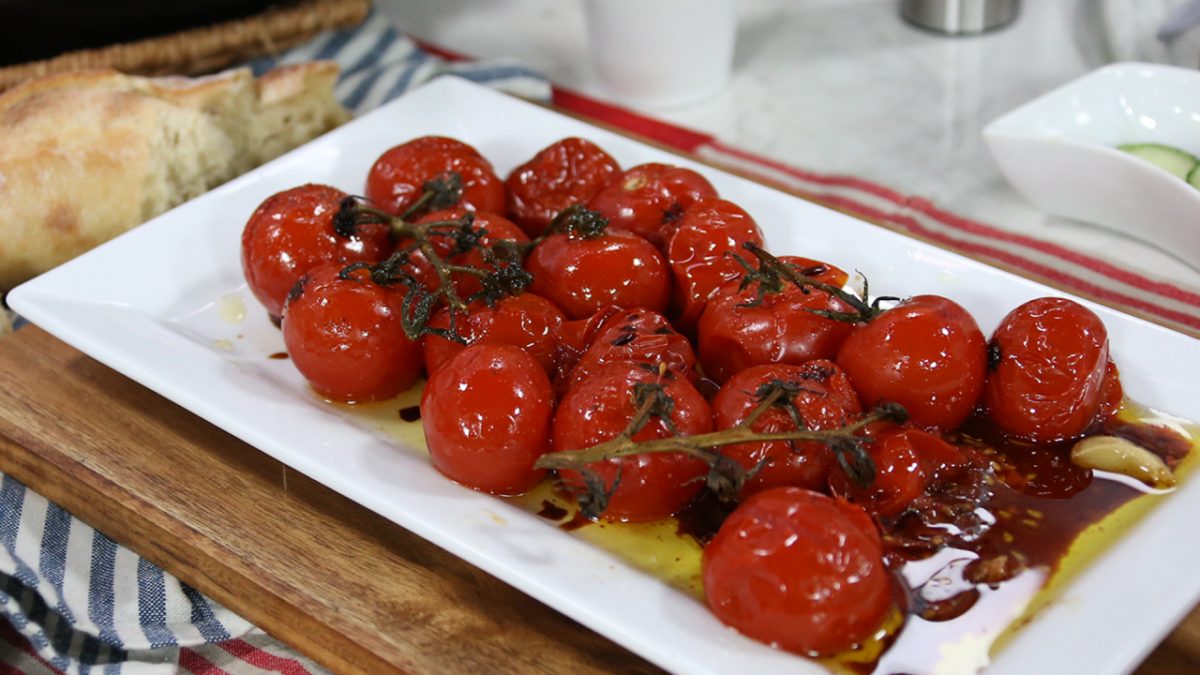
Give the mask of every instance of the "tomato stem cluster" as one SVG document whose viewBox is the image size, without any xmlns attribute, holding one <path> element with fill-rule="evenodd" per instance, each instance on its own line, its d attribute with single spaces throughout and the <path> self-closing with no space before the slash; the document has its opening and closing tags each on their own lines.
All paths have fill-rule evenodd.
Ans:
<svg viewBox="0 0 1200 675">
<path fill-rule="evenodd" d="M 789 282 L 807 293 L 811 288 L 828 293 L 852 308 L 850 312 L 813 309 L 805 310 L 814 314 L 835 320 L 854 324 L 868 322 L 883 312 L 881 303 L 902 300 L 894 296 L 882 296 L 868 303 L 868 280 L 863 276 L 863 288 L 860 296 L 813 278 L 825 269 L 808 270 L 786 263 L 752 242 L 747 242 L 742 246 L 756 257 L 759 263 L 757 270 L 735 253 L 735 258 L 746 271 L 741 288 L 746 288 L 752 283 L 758 283 L 758 302 L 767 293 L 782 291 L 784 282 Z"/>
<path fill-rule="evenodd" d="M 875 467 L 863 445 L 872 439 L 855 434 L 869 425 L 882 421 L 901 423 L 908 418 L 906 411 L 899 404 L 884 402 L 857 421 L 836 429 L 812 430 L 800 425 L 799 429 L 777 432 L 759 432 L 751 428 L 760 416 L 772 407 L 788 407 L 794 392 L 782 382 L 769 382 L 756 392 L 759 402 L 746 418 L 731 428 L 690 436 L 673 436 L 641 441 L 633 438 L 652 417 L 659 417 L 670 426 L 671 400 L 657 383 L 637 385 L 632 395 L 636 413 L 624 430 L 612 439 L 588 448 L 555 452 L 541 456 L 535 463 L 536 468 L 576 470 L 583 476 L 584 484 L 576 497 L 584 517 L 596 518 L 605 508 L 620 479 L 620 472 L 610 487 L 587 466 L 599 462 L 652 453 L 682 453 L 705 462 L 711 468 L 705 479 L 706 486 L 724 502 L 736 499 L 745 483 L 762 468 L 762 464 L 746 469 L 733 459 L 720 453 L 717 448 L 733 444 L 780 441 L 810 441 L 824 444 L 833 450 L 839 465 L 856 484 L 866 487 L 874 480 Z"/>
<path fill-rule="evenodd" d="M 570 234 L 582 239 L 594 239 L 604 235 L 607 231 L 609 220 L 598 212 L 589 210 L 583 204 L 574 204 L 560 211 L 546 227 L 541 234 L 529 241 L 521 242 L 501 240 L 492 247 L 498 252 L 502 252 L 510 258 L 519 260 L 552 235 L 559 234 Z"/>
<path fill-rule="evenodd" d="M 359 226 L 371 223 L 387 224 L 394 240 L 405 242 L 388 259 L 376 264 L 356 263 L 343 268 L 342 277 L 347 279 L 358 270 L 368 270 L 372 281 L 382 286 L 402 284 L 409 288 L 403 303 L 402 323 L 407 336 L 414 340 L 425 334 L 432 334 L 465 344 L 456 327 L 456 315 L 466 313 L 469 301 L 482 300 L 490 304 L 507 295 L 517 295 L 528 287 L 533 278 L 519 264 L 524 251 L 503 240 L 492 247 L 481 244 L 488 231 L 476 226 L 474 213 L 468 212 L 458 219 L 413 223 L 422 214 L 452 206 L 461 199 L 462 181 L 460 174 L 450 172 L 425 183 L 422 195 L 399 217 L 378 209 L 363 198 L 352 196 L 343 200 L 334 218 L 334 229 L 341 236 L 352 237 Z M 434 237 L 453 239 L 453 256 L 477 249 L 490 270 L 468 265 L 455 264 L 446 259 L 434 244 Z M 418 251 L 429 264 L 438 280 L 438 287 L 431 292 L 409 269 L 409 264 Z M 464 300 L 455 286 L 454 277 L 457 273 L 479 278 L 481 290 Z M 438 328 L 428 325 L 433 313 L 442 302 L 450 309 L 450 329 Z"/>
</svg>

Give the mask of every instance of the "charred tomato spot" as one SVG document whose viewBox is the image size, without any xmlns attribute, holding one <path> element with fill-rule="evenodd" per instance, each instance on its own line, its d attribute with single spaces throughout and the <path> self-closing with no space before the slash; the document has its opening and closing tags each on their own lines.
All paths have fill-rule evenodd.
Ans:
<svg viewBox="0 0 1200 675">
<path fill-rule="evenodd" d="M 294 302 L 300 298 L 309 280 L 308 274 L 301 276 L 289 291 L 287 297 L 287 302 Z"/>
<path fill-rule="evenodd" d="M 667 224 L 672 223 L 681 218 L 684 212 L 684 208 L 680 203 L 675 202 L 663 212 L 662 223 Z"/>
<path fill-rule="evenodd" d="M 990 372 L 996 370 L 1000 363 L 1003 355 L 999 346 L 995 341 L 989 343 L 987 351 L 987 367 Z"/>
<path fill-rule="evenodd" d="M 611 344 L 618 347 L 627 345 L 634 341 L 636 337 L 634 333 L 625 333 L 612 341 Z"/>
</svg>

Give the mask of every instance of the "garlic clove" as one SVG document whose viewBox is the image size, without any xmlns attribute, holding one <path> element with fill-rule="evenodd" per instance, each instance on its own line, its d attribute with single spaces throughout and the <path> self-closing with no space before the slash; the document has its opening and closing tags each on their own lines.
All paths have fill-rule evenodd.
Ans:
<svg viewBox="0 0 1200 675">
<path fill-rule="evenodd" d="M 1175 485 L 1174 475 L 1161 458 L 1148 450 L 1126 439 L 1113 436 L 1096 436 L 1082 439 L 1074 445 L 1071 452 L 1071 461 L 1081 467 L 1114 472 L 1134 478 L 1155 488 L 1169 488 Z"/>
</svg>

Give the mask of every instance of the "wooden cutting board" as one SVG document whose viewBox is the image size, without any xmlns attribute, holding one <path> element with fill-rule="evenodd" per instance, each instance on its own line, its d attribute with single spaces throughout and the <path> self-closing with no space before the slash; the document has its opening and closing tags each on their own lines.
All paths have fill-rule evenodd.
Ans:
<svg viewBox="0 0 1200 675">
<path fill-rule="evenodd" d="M 659 672 L 649 663 L 522 593 L 307 478 L 154 393 L 76 351 L 33 326 L 0 340 L 0 469 L 324 665 L 338 672 L 498 673 L 561 672 Z"/>
<path fill-rule="evenodd" d="M 555 672 L 658 672 L 650 663 L 418 537 L 304 477 L 154 393 L 76 351 L 33 326 L 0 340 L 0 469 L 319 662 L 338 672 L 500 673 Z M 1200 671 L 1200 608 L 1187 617 L 1137 671 L 1146 675 L 1179 675 Z"/>
</svg>

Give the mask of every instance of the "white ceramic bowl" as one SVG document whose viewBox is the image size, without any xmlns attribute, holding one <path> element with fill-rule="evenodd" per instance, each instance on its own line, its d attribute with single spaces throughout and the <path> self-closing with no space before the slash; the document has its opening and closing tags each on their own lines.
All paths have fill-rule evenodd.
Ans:
<svg viewBox="0 0 1200 675">
<path fill-rule="evenodd" d="M 1200 71 L 1169 66 L 1139 63 L 1118 63 L 1097 69 L 996 119 L 982 133 L 996 162 L 1010 183 L 1029 200 L 1049 213 L 1115 229 L 1165 249 L 1193 265 L 1200 265 L 1200 191 L 1155 165 L 1115 148 L 1124 143 L 1160 143 L 1200 156 Z"/>
</svg>

